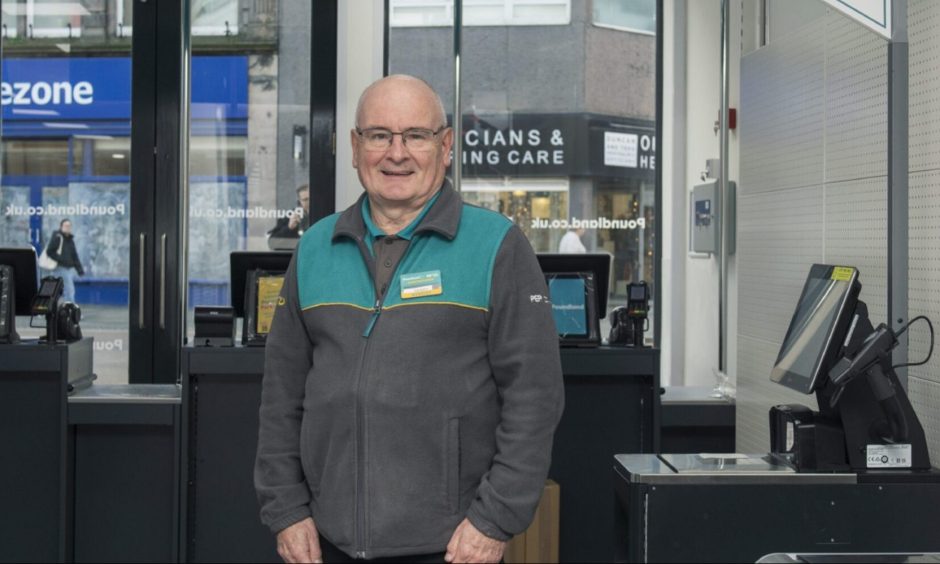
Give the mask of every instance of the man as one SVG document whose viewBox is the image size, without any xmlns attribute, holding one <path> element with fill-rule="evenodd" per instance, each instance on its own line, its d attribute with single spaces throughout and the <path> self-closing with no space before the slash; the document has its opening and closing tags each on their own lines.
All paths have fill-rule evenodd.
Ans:
<svg viewBox="0 0 940 564">
<path fill-rule="evenodd" d="M 586 232 L 584 228 L 573 229 L 573 228 L 567 231 L 560 241 L 559 246 L 559 253 L 574 254 L 582 254 L 588 252 L 581 238 L 584 234 Z"/>
<path fill-rule="evenodd" d="M 309 204 L 310 200 L 309 189 L 309 185 L 302 185 L 297 190 L 297 203 L 299 209 L 295 209 L 287 218 L 278 219 L 275 227 L 268 231 L 268 236 L 273 239 L 279 238 L 286 239 L 294 239 L 298 238 L 303 234 L 302 221 L 304 218 L 309 216 Z"/>
<path fill-rule="evenodd" d="M 72 229 L 72 222 L 67 218 L 61 220 L 59 229 L 53 233 L 46 250 L 46 254 L 58 263 L 56 268 L 51 271 L 51 275 L 63 278 L 63 301 L 75 302 L 75 289 L 74 280 L 76 276 L 84 276 L 84 270 L 77 252 Z"/>
<path fill-rule="evenodd" d="M 507 540 L 526 529 L 538 504 L 551 458 L 552 437 L 564 404 L 559 349 L 545 283 L 531 247 L 520 230 L 499 214 L 464 204 L 445 178 L 453 140 L 440 99 L 423 81 L 399 74 L 375 82 L 360 97 L 355 130 L 351 132 L 354 164 L 366 193 L 349 209 L 318 222 L 302 237 L 287 275 L 267 344 L 255 479 L 263 522 L 276 534 L 279 554 L 288 562 L 396 557 L 410 561 L 499 562 Z"/>
</svg>

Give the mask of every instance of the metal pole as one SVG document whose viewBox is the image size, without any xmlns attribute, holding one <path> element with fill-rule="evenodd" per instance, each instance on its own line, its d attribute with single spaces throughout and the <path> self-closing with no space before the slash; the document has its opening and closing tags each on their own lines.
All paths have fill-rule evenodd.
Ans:
<svg viewBox="0 0 940 564">
<path fill-rule="evenodd" d="M 909 224 L 908 212 L 909 184 L 909 126 L 908 121 L 909 99 L 908 85 L 909 71 L 909 47 L 907 29 L 907 2 L 895 1 L 892 5 L 892 36 L 887 47 L 888 67 L 888 185 L 888 218 L 887 272 L 888 298 L 887 313 L 889 326 L 898 331 L 908 320 Z M 896 364 L 907 363 L 909 353 L 909 332 L 901 336 L 898 347 L 893 351 L 892 363 Z M 908 388 L 908 368 L 897 369 L 898 379 L 904 389 Z"/>
<path fill-rule="evenodd" d="M 461 60 L 462 28 L 462 0 L 454 0 L 454 93 L 453 128 L 454 135 L 452 173 L 453 186 L 459 192 L 461 191 L 462 173 L 462 125 L 461 102 Z"/>
<path fill-rule="evenodd" d="M 720 221 L 720 232 L 718 253 L 719 283 L 719 371 L 724 372 L 727 368 L 727 282 L 728 212 L 728 176 L 729 164 L 728 113 L 729 104 L 730 4 L 729 0 L 721 0 L 721 29 L 720 90 L 721 106 L 719 119 L 720 149 L 720 169 L 718 181 L 718 205 Z"/>
<path fill-rule="evenodd" d="M 179 167 L 180 199 L 179 206 L 179 228 L 178 239 L 179 243 L 178 268 L 179 322 L 182 338 L 185 342 L 187 332 L 186 325 L 187 321 L 189 229 L 189 195 L 190 191 L 189 172 L 189 146 L 191 115 L 191 0 L 181 0 L 181 7 L 181 69 L 180 92 Z M 177 347 L 177 354 L 181 356 L 183 347 Z M 180 382 L 179 373 L 176 380 Z"/>
</svg>

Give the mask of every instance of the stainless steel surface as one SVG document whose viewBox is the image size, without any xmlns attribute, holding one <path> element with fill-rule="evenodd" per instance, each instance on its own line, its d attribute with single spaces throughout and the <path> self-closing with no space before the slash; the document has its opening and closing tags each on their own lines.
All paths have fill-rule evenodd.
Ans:
<svg viewBox="0 0 940 564">
<path fill-rule="evenodd" d="M 715 397 L 713 394 L 714 388 L 709 386 L 665 386 L 665 392 L 661 397 L 661 401 L 662 405 L 671 404 L 696 405 L 734 405 L 734 399 L 725 397 Z"/>
<path fill-rule="evenodd" d="M 847 563 L 874 562 L 919 563 L 933 563 L 940 562 L 940 553 L 926 553 L 922 554 L 904 553 L 773 553 L 764 556 L 757 560 L 757 564 L 777 564 L 807 562 Z"/>
<path fill-rule="evenodd" d="M 68 403 L 108 403 L 123 404 L 127 403 L 142 404 L 181 404 L 181 388 L 174 384 L 125 384 L 123 385 L 94 385 L 71 394 L 68 398 Z"/>
<path fill-rule="evenodd" d="M 144 319 L 145 305 L 144 307 L 145 293 L 145 279 L 146 245 L 145 247 L 146 235 L 142 231 L 139 235 L 139 269 L 138 284 L 139 288 L 138 297 L 139 304 L 138 313 L 138 325 L 139 329 L 144 329 L 145 324 Z"/>
<path fill-rule="evenodd" d="M 160 317 L 159 321 L 160 329 L 165 329 L 165 324 L 166 314 L 165 310 L 166 296 L 166 273 L 167 259 L 166 255 L 167 249 L 167 236 L 164 232 L 161 237 L 161 267 L 160 290 L 160 301 L 159 305 Z"/>
<path fill-rule="evenodd" d="M 630 476 L 667 475 L 673 475 L 676 473 L 662 461 L 657 455 L 647 454 L 620 454 L 615 456 L 615 460 L 621 467 L 629 472 Z"/>
<path fill-rule="evenodd" d="M 791 467 L 766 461 L 763 455 L 737 454 L 725 453 L 703 453 L 699 454 L 669 454 L 659 455 L 662 460 L 679 474 L 694 474 L 717 473 L 725 474 L 734 473 L 746 474 L 763 473 L 776 474 L 780 473 L 791 474 L 795 472 Z"/>
<path fill-rule="evenodd" d="M 738 484 L 856 484 L 857 480 L 856 474 L 822 474 L 798 473 L 786 466 L 774 465 L 764 460 L 764 455 L 722 454 L 705 454 L 655 455 L 615 455 L 615 461 L 621 467 L 619 472 L 631 482 L 655 485 Z"/>
</svg>

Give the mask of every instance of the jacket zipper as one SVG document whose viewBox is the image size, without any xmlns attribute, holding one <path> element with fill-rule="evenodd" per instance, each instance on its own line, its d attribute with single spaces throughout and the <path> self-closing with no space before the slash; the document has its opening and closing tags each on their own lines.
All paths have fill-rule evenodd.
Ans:
<svg viewBox="0 0 940 564">
<path fill-rule="evenodd" d="M 367 559 L 367 552 L 365 548 L 366 517 L 364 492 L 365 486 L 365 469 L 364 464 L 366 444 L 365 437 L 365 407 L 363 403 L 363 390 L 366 384 L 366 374 L 364 370 L 369 348 L 369 338 L 381 313 L 387 291 L 376 297 L 368 324 L 362 335 L 365 340 L 360 361 L 356 396 L 357 446 L 356 527 L 356 559 Z M 410 242 L 396 265 L 395 270 L 389 280 L 393 280 L 410 250 Z M 369 266 L 370 253 L 367 258 L 365 253 L 369 250 L 364 248 L 364 241 L 359 240 L 360 251 Z M 371 279 L 374 294 L 374 267 L 370 269 Z"/>
<path fill-rule="evenodd" d="M 366 554 L 364 548 L 364 530 L 365 526 L 364 497 L 363 493 L 365 480 L 364 471 L 365 441 L 364 433 L 365 425 L 364 407 L 362 403 L 362 392 L 365 378 L 364 367 L 370 341 L 365 340 L 362 349 L 359 368 L 356 397 L 356 438 L 357 442 L 356 457 L 356 472 L 357 476 L 356 485 L 356 559 L 366 559 Z"/>
</svg>

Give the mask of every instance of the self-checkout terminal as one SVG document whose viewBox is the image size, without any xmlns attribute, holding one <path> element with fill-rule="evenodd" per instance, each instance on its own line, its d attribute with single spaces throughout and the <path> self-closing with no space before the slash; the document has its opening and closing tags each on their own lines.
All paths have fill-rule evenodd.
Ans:
<svg viewBox="0 0 940 564">
<path fill-rule="evenodd" d="M 817 406 L 783 405 L 769 407 L 771 452 L 758 454 L 717 453 L 616 455 L 614 461 L 617 531 L 616 561 L 755 561 L 766 554 L 782 552 L 867 553 L 940 551 L 934 514 L 940 501 L 940 472 L 932 468 L 923 428 L 896 373 L 898 368 L 928 361 L 902 365 L 892 363 L 892 353 L 900 337 L 913 324 L 923 319 L 933 340 L 932 324 L 920 316 L 896 332 L 885 324 L 873 325 L 866 305 L 859 297 L 862 288 L 856 267 L 812 264 L 770 375 L 771 381 L 802 393 L 815 395 Z M 677 542 L 676 530 L 695 531 Z M 736 542 L 720 542 L 732 530 Z M 891 519 L 871 518 L 891 514 Z"/>
<path fill-rule="evenodd" d="M 776 406 L 770 410 L 771 455 L 801 472 L 849 471 L 860 472 L 890 469 L 925 471 L 931 467 L 924 431 L 892 364 L 892 350 L 898 345 L 898 335 L 883 322 L 874 328 L 866 304 L 858 298 L 861 289 L 856 268 L 816 264 L 811 268 L 771 375 L 774 382 L 806 394 L 816 394 L 818 411 L 799 405 Z"/>
<path fill-rule="evenodd" d="M 21 340 L 16 328 L 16 316 L 30 316 L 30 327 L 43 328 L 47 331 L 39 340 L 40 343 L 53 345 L 59 342 L 72 342 L 81 340 L 81 309 L 74 303 L 61 301 L 63 290 L 63 281 L 60 277 L 48 276 L 39 281 L 35 250 L 31 247 L 21 248 L 0 248 L 0 344 L 18 344 Z M 45 325 L 35 325 L 36 318 L 45 318 Z"/>
<path fill-rule="evenodd" d="M 743 464 L 739 455 L 727 458 L 729 467 L 739 471 L 748 465 L 754 470 L 771 467 L 798 473 L 820 473 L 921 472 L 940 477 L 932 471 L 924 430 L 896 373 L 897 365 L 892 364 L 892 352 L 911 323 L 896 333 L 884 323 L 873 327 L 865 302 L 859 299 L 861 287 L 858 270 L 854 267 L 813 264 L 806 280 L 770 376 L 773 382 L 805 394 L 816 394 L 818 409 L 796 404 L 780 405 L 769 408 L 771 452 L 765 455 L 748 455 L 752 461 Z M 710 467 L 716 457 L 700 457 L 700 468 Z M 928 318 L 921 316 L 913 321 L 923 320 L 930 330 L 932 353 L 933 329 Z M 682 458 L 684 466 L 691 459 Z"/>
</svg>

